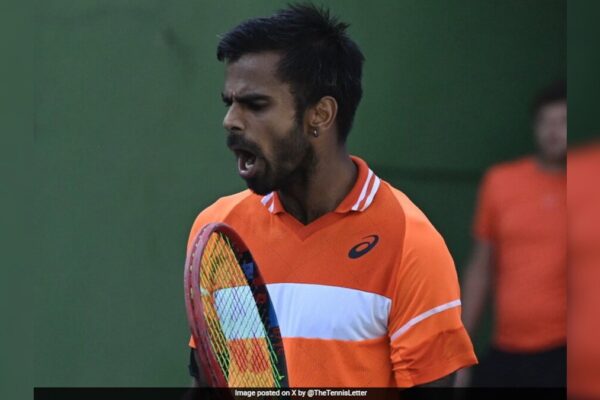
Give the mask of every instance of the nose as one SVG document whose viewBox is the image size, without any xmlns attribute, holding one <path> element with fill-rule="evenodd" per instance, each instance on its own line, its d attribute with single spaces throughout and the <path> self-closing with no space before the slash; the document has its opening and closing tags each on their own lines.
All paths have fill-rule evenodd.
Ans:
<svg viewBox="0 0 600 400">
<path fill-rule="evenodd" d="M 245 127 L 243 120 L 243 117 L 238 105 L 234 103 L 229 107 L 227 112 L 223 120 L 223 126 L 227 131 L 231 132 L 240 131 L 244 131 Z"/>
</svg>

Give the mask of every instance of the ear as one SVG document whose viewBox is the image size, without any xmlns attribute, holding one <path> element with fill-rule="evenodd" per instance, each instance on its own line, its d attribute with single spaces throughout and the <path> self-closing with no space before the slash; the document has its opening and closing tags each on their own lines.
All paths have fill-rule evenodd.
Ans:
<svg viewBox="0 0 600 400">
<path fill-rule="evenodd" d="M 317 129 L 319 131 L 325 131 L 332 128 L 336 119 L 338 108 L 337 100 L 330 96 L 324 96 L 313 106 L 309 108 L 306 114 L 306 120 L 305 120 L 309 130 Z"/>
</svg>

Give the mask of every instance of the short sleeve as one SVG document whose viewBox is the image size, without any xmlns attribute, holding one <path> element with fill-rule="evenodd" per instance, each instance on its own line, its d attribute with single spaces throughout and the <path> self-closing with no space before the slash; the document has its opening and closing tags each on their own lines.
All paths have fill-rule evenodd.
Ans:
<svg viewBox="0 0 600 400">
<path fill-rule="evenodd" d="M 391 350 L 390 354 L 396 384 L 400 387 L 408 387 L 428 383 L 444 377 L 461 368 L 476 364 L 477 361 L 471 341 L 462 323 L 460 315 L 460 293 L 455 266 L 443 239 L 424 216 L 420 218 L 413 217 L 407 220 L 401 258 L 393 282 L 394 288 L 388 328 Z"/>
<path fill-rule="evenodd" d="M 478 194 L 473 223 L 473 235 L 477 240 L 491 241 L 495 238 L 496 221 L 496 217 L 494 201 L 494 185 L 493 173 L 489 170 L 485 175 L 481 183 Z"/>
</svg>

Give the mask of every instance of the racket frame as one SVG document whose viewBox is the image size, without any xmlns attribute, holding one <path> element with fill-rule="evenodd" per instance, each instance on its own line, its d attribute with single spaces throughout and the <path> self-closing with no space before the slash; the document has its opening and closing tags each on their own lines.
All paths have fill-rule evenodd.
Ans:
<svg viewBox="0 0 600 400">
<path fill-rule="evenodd" d="M 185 301 L 189 327 L 196 346 L 195 350 L 198 361 L 210 386 L 215 387 L 229 387 L 225 377 L 212 348 L 207 322 L 204 317 L 204 313 L 200 289 L 201 263 L 208 241 L 213 233 L 223 233 L 229 240 L 238 260 L 245 253 L 249 252 L 248 248 L 235 230 L 225 223 L 209 223 L 198 232 L 186 257 L 184 276 Z M 278 342 L 272 343 L 275 348 L 278 359 L 277 366 L 280 372 L 284 374 L 283 387 L 288 386 L 288 381 L 282 342 L 280 335 L 279 326 L 269 329 L 269 339 L 276 339 Z M 258 291 L 272 306 L 263 278 L 253 256 L 254 265 L 252 285 L 248 282 L 249 286 L 260 287 Z M 263 297 L 261 303 L 265 302 Z"/>
</svg>

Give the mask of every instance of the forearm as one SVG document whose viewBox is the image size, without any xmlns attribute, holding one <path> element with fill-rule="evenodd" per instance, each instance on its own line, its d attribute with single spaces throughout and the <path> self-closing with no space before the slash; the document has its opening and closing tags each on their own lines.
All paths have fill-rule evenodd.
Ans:
<svg viewBox="0 0 600 400">
<path fill-rule="evenodd" d="M 470 261 L 466 268 L 466 272 L 461 286 L 462 296 L 462 318 L 464 326 L 472 336 L 475 332 L 490 294 L 492 286 L 492 252 L 491 245 L 483 243 L 477 243 L 474 250 Z"/>
</svg>

